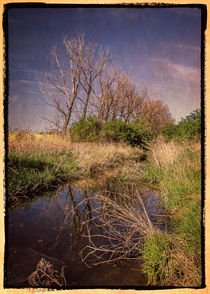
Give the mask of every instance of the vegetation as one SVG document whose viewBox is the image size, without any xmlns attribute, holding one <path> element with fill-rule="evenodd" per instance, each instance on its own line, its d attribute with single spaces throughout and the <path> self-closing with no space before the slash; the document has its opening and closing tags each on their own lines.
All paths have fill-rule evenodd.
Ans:
<svg viewBox="0 0 210 294">
<path fill-rule="evenodd" d="M 161 131 L 162 135 L 164 135 L 168 140 L 175 139 L 179 140 L 179 141 L 196 139 L 199 140 L 201 139 L 201 111 L 198 109 L 191 113 L 185 118 L 180 121 L 177 125 L 171 124 L 166 125 Z"/>
<path fill-rule="evenodd" d="M 102 122 L 95 117 L 90 117 L 92 116 L 88 117 L 89 118 L 79 120 L 78 122 L 74 123 L 70 131 L 70 134 L 72 142 L 98 142 L 100 139 L 100 135 L 102 128 Z"/>
<path fill-rule="evenodd" d="M 200 148 L 199 140 L 201 136 L 201 115 L 199 110 L 192 113 L 176 125 L 169 124 L 158 132 L 154 128 L 153 122 L 148 119 L 139 116 L 137 121 L 127 121 L 123 119 L 111 119 L 103 120 L 94 116 L 81 119 L 73 125 L 69 132 L 71 139 L 67 136 L 63 137 L 59 134 L 34 134 L 21 132 L 9 134 L 8 171 L 8 189 L 9 201 L 18 201 L 29 192 L 34 192 L 40 189 L 47 189 L 60 182 L 75 177 L 82 181 L 88 176 L 101 172 L 108 168 L 118 167 L 118 171 L 115 175 L 118 185 L 117 191 L 108 191 L 92 196 L 103 201 L 104 205 L 103 213 L 98 219 L 103 227 L 114 233 L 109 236 L 111 243 L 107 245 L 107 236 L 100 234 L 101 240 L 106 240 L 106 242 L 98 247 L 92 241 L 81 253 L 82 260 L 88 265 L 88 259 L 95 256 L 97 260 L 92 260 L 93 265 L 105 262 L 110 262 L 124 258 L 144 259 L 144 271 L 148 278 L 148 283 L 153 285 L 174 286 L 200 286 L 201 282 L 201 171 Z M 154 226 L 146 210 L 138 186 L 143 184 L 159 191 L 161 204 L 169 222 L 170 229 L 164 231 Z M 126 229 L 123 233 L 121 229 L 122 223 L 126 224 Z M 92 240 L 91 234 L 88 230 L 88 239 Z M 106 261 L 102 259 L 106 250 Z M 96 256 L 95 252 L 100 252 Z M 94 217 L 94 221 L 98 220 Z"/>
<path fill-rule="evenodd" d="M 177 146 L 178 150 L 176 156 L 173 156 L 173 160 L 169 157 L 168 162 L 157 155 L 155 160 L 147 165 L 139 176 L 145 181 L 158 187 L 161 193 L 161 200 L 167 215 L 169 216 L 170 224 L 172 233 L 163 232 L 159 232 L 146 240 L 144 250 L 144 254 L 145 263 L 144 267 L 149 279 L 149 283 L 167 285 L 186 286 L 199 285 L 201 282 L 201 199 L 200 146 L 192 143 L 184 147 Z"/>
<path fill-rule="evenodd" d="M 95 117 L 87 117 L 89 118 L 79 120 L 78 122 L 74 123 L 70 130 L 70 134 L 72 142 L 117 142 L 126 143 L 132 146 L 138 146 L 144 148 L 146 148 L 151 140 L 152 136 L 147 122 L 143 120 L 140 121 L 142 122 L 134 123 L 133 122 L 127 123 L 119 119 L 117 120 L 109 120 L 104 123 L 100 120 Z"/>
<path fill-rule="evenodd" d="M 158 133 L 160 128 L 174 121 L 167 105 L 164 105 L 161 100 L 153 100 L 148 97 L 146 90 L 138 91 L 135 82 L 112 62 L 110 48 L 101 48 L 98 44 L 91 42 L 86 42 L 84 34 L 79 34 L 74 38 L 70 39 L 64 38 L 63 43 L 66 54 L 64 60 L 64 56 L 54 45 L 51 50 L 52 63 L 54 64 L 54 71 L 42 73 L 39 78 L 40 87 L 44 95 L 43 98 L 45 102 L 56 110 L 56 114 L 53 120 L 49 121 L 65 135 L 68 131 L 69 125 L 74 121 L 87 118 L 89 116 L 94 116 L 104 121 L 120 119 L 125 122 L 137 122 L 143 118 L 150 123 L 153 132 Z"/>
<path fill-rule="evenodd" d="M 56 111 L 56 116 L 52 122 L 57 131 L 50 134 L 33 134 L 29 132 L 10 133 L 7 167 L 9 203 L 19 203 L 23 197 L 43 189 L 48 189 L 68 179 L 77 178 L 81 180 L 96 173 L 103 173 L 105 169 L 118 167 L 116 177 L 119 184 L 118 191 L 108 191 L 93 196 L 102 201 L 104 206 L 95 207 L 95 213 L 99 209 L 104 212 L 98 217 L 94 215 L 92 221 L 99 220 L 101 228 L 110 234 L 108 237 L 100 232 L 100 238 L 106 242 L 97 247 L 88 229 L 88 239 L 90 243 L 81 253 L 82 260 L 86 263 L 91 256 L 95 258 L 94 265 L 105 262 L 111 262 L 124 258 L 144 259 L 144 270 L 148 277 L 148 283 L 153 285 L 178 286 L 201 286 L 201 173 L 200 146 L 198 142 L 201 138 L 201 110 L 195 110 L 175 125 L 168 107 L 160 100 L 154 100 L 149 97 L 146 90 L 139 91 L 133 79 L 112 63 L 110 49 L 101 47 L 92 42 L 86 42 L 84 34 L 78 34 L 75 38 L 63 40 L 64 52 L 59 52 L 55 45 L 51 48 L 51 55 L 55 66 L 54 70 L 41 74 L 38 80 L 47 103 Z M 170 230 L 163 230 L 154 226 L 146 210 L 138 187 L 143 184 L 159 191 L 161 204 L 169 221 Z M 32 278 L 32 286 L 34 281 L 39 278 L 36 273 Z M 102 260 L 107 255 L 107 261 Z"/>
<path fill-rule="evenodd" d="M 9 152 L 8 169 L 8 188 L 9 194 L 12 198 L 16 195 L 24 194 L 30 191 L 31 192 L 36 191 L 41 188 L 47 188 L 52 185 L 58 182 L 67 178 L 70 173 L 71 175 L 75 168 L 75 163 L 72 157 L 72 154 L 68 152 L 57 152 L 57 151 L 50 153 L 45 152 L 41 153 L 37 152 L 32 154 L 24 153 L 26 152 L 19 153 L 14 150 Z"/>
<path fill-rule="evenodd" d="M 136 148 L 132 148 L 126 145 L 119 145 L 111 143 L 107 144 L 87 143 L 70 143 L 68 138 L 63 139 L 60 135 L 53 134 L 51 135 L 43 135 L 20 132 L 11 134 L 9 136 L 8 169 L 8 192 L 11 201 L 16 201 L 29 192 L 36 192 L 41 189 L 46 189 L 68 179 L 75 178 L 79 178 L 97 172 L 101 171 L 108 167 L 112 168 L 120 164 L 125 160 L 140 157 L 141 151 Z"/>
<path fill-rule="evenodd" d="M 103 137 L 105 141 L 110 141 L 123 142 L 131 145 L 132 146 L 138 146 L 142 148 L 146 148 L 151 140 L 152 135 L 147 124 L 143 121 L 141 122 L 143 123 L 132 123 L 134 122 L 127 123 L 120 120 L 110 120 L 105 123 L 103 127 L 102 133 L 102 137 Z"/>
</svg>

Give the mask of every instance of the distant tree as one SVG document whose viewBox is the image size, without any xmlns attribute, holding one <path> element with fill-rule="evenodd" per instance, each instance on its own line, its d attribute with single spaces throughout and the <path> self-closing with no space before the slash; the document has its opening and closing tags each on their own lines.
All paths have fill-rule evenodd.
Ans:
<svg viewBox="0 0 210 294">
<path fill-rule="evenodd" d="M 177 124 L 170 124 L 166 126 L 161 129 L 161 134 L 165 136 L 168 140 L 175 139 L 180 140 L 178 141 L 189 140 L 200 139 L 201 137 L 201 113 L 200 109 L 197 109 L 189 114 L 186 118 L 182 118 L 180 122 Z"/>
<path fill-rule="evenodd" d="M 119 70 L 114 66 L 110 66 L 98 76 L 98 81 L 97 86 L 94 92 L 95 100 L 95 112 L 98 118 L 105 121 L 110 118 L 111 114 L 111 112 L 113 112 L 117 111 L 117 104 L 116 106 L 117 101 L 116 88 L 117 82 L 119 75 Z"/>
<path fill-rule="evenodd" d="M 201 137 L 201 113 L 200 109 L 199 109 L 192 111 L 186 118 L 182 118 L 178 126 L 180 136 L 185 139 L 200 139 Z"/>
<path fill-rule="evenodd" d="M 162 101 L 160 100 L 153 100 L 149 98 L 146 98 L 141 105 L 141 107 L 139 110 L 137 121 L 142 118 L 146 119 L 150 125 L 152 133 L 157 134 L 159 133 L 160 129 L 164 127 L 165 125 L 174 123 L 174 121 L 167 105 L 164 105 Z"/>
<path fill-rule="evenodd" d="M 119 118 L 125 121 L 126 122 L 128 122 L 134 119 L 137 109 L 139 109 L 140 108 L 143 101 L 143 100 L 142 96 L 140 96 L 136 89 L 136 85 L 135 84 L 131 79 L 130 77 L 124 74 L 121 74 L 119 81 L 118 80 L 117 93 L 119 101 L 119 111 L 118 109 L 119 114 Z"/>
<path fill-rule="evenodd" d="M 99 93 L 97 96 L 98 114 L 98 118 L 99 118 L 105 121 L 110 120 L 120 119 L 126 122 L 132 121 L 136 117 L 136 113 L 142 103 L 143 99 L 141 95 L 139 95 L 136 89 L 135 83 L 130 79 L 130 77 L 119 71 L 116 67 L 111 67 L 108 73 L 103 74 L 105 75 L 99 77 Z"/>
<path fill-rule="evenodd" d="M 151 133 L 158 133 L 161 128 L 167 124 L 174 122 L 168 108 L 162 101 L 149 99 L 144 92 L 138 93 L 135 82 L 127 75 L 111 64 L 110 59 L 111 54 L 109 48 L 104 49 L 93 42 L 85 42 L 84 34 L 78 34 L 76 38 L 69 39 L 64 38 L 63 42 L 65 53 L 62 58 L 61 50 L 59 53 L 56 46 L 52 46 L 51 53 L 55 66 L 55 70 L 40 74 L 39 79 L 42 91 L 48 98 L 45 102 L 56 110 L 56 118 L 51 122 L 65 135 L 70 123 L 80 119 L 84 119 L 88 116 L 94 116 L 103 121 L 119 119 L 124 122 L 138 122 L 147 121 L 150 126 Z"/>
</svg>

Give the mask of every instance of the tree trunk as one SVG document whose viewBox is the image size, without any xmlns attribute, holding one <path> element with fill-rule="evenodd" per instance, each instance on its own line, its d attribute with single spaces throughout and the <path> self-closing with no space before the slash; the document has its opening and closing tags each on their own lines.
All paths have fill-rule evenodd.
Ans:
<svg viewBox="0 0 210 294">
<path fill-rule="evenodd" d="M 90 85 L 89 87 L 86 98 L 84 105 L 82 114 L 81 118 L 84 119 L 86 117 L 87 109 L 90 97 L 92 87 Z"/>
</svg>

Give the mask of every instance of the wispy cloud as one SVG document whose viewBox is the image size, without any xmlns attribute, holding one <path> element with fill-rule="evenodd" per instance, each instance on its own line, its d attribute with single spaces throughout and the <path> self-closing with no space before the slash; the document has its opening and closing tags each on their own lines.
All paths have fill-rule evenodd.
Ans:
<svg viewBox="0 0 210 294">
<path fill-rule="evenodd" d="M 200 52 L 201 48 L 197 46 L 193 46 L 184 44 L 169 43 L 166 45 L 179 49 L 183 49 L 196 51 Z"/>
<path fill-rule="evenodd" d="M 154 65 L 160 72 L 160 73 L 169 78 L 183 80 L 183 82 L 191 82 L 196 83 L 200 86 L 200 72 L 199 68 L 197 68 L 175 63 L 168 59 L 160 58 L 152 58 Z"/>
<path fill-rule="evenodd" d="M 38 94 L 44 93 L 46 94 L 45 88 L 56 93 L 56 92 L 60 92 L 53 86 L 53 84 L 41 81 L 37 81 L 22 79 L 14 79 L 16 80 L 12 81 L 13 87 L 15 86 L 16 87 L 17 85 L 23 89 L 24 89 L 24 92 L 31 93 L 31 94 L 35 94 L 40 93 Z M 62 90 L 65 90 L 65 88 L 60 85 L 59 84 L 59 88 Z"/>
<path fill-rule="evenodd" d="M 17 69 L 13 68 L 10 68 L 10 71 L 19 72 L 29 73 L 38 74 L 41 72 L 37 70 L 22 69 L 15 68 Z"/>
<path fill-rule="evenodd" d="M 32 86 L 36 86 L 40 83 L 37 81 L 25 80 L 21 79 L 18 79 L 13 81 L 15 83 L 21 83 L 26 84 Z"/>
</svg>

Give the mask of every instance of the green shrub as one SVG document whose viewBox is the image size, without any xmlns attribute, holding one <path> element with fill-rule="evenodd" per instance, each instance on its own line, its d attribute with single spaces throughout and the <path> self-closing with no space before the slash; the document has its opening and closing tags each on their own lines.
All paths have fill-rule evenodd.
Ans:
<svg viewBox="0 0 210 294">
<path fill-rule="evenodd" d="M 88 118 L 80 120 L 73 125 L 70 131 L 70 134 L 72 142 L 96 142 L 100 141 L 113 142 L 123 142 L 131 145 L 132 146 L 139 146 L 143 148 L 146 148 L 148 144 L 151 139 L 151 134 L 148 126 L 144 122 L 138 123 L 127 123 L 120 120 L 110 120 L 104 123 L 96 118 L 94 117 L 88 117 Z"/>
<path fill-rule="evenodd" d="M 183 118 L 179 124 L 179 129 L 180 133 L 184 139 L 200 139 L 201 137 L 201 112 L 200 110 L 196 110 L 194 111 L 184 119 Z"/>
<path fill-rule="evenodd" d="M 102 122 L 95 117 L 91 117 L 90 115 L 90 117 L 83 119 L 79 120 L 78 122 L 74 123 L 70 131 L 70 135 L 72 142 L 96 142 L 100 140 L 100 134 L 102 127 Z"/>
<path fill-rule="evenodd" d="M 151 134 L 148 127 L 145 124 L 141 123 L 133 123 L 135 122 L 127 123 L 120 120 L 111 120 L 106 122 L 105 122 L 104 126 L 103 124 L 102 136 L 105 141 L 123 142 L 126 143 L 130 144 L 132 146 L 139 146 L 143 148 L 146 148 L 148 144 L 151 139 Z"/>
<path fill-rule="evenodd" d="M 173 139 L 177 139 L 180 141 L 185 140 L 200 139 L 201 137 L 201 111 L 199 110 L 195 110 L 183 119 L 182 118 L 178 125 L 170 124 L 166 126 L 161 130 L 161 134 L 167 138 L 169 140 Z"/>
<path fill-rule="evenodd" d="M 174 138 L 179 136 L 178 133 L 178 126 L 173 124 L 169 124 L 167 125 L 163 128 L 161 130 L 161 134 L 169 140 L 175 139 Z"/>
</svg>

